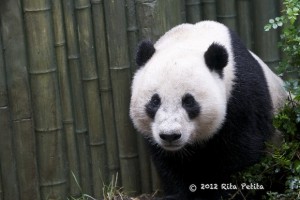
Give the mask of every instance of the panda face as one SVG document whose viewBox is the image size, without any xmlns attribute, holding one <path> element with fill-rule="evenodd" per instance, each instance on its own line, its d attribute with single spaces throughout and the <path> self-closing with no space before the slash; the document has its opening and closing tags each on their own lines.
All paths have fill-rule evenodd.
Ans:
<svg viewBox="0 0 300 200">
<path fill-rule="evenodd" d="M 141 43 L 138 49 L 136 61 L 140 68 L 135 74 L 132 85 L 132 93 L 130 105 L 130 115 L 135 127 L 140 132 L 154 144 L 160 146 L 166 150 L 173 151 L 181 149 L 188 144 L 200 143 L 211 138 L 221 127 L 225 119 L 227 102 L 229 98 L 234 82 L 234 63 L 231 49 L 229 32 L 227 28 L 219 23 L 206 21 L 195 25 L 184 24 L 174 28 L 168 32 L 153 45 L 151 42 L 147 41 Z"/>
<path fill-rule="evenodd" d="M 226 101 L 227 101 L 224 83 L 221 73 L 222 69 L 213 71 L 207 66 L 204 55 L 200 56 L 176 54 L 173 55 L 167 52 L 162 51 L 158 54 L 154 54 L 150 61 L 137 72 L 134 78 L 132 86 L 132 95 L 130 109 L 130 114 L 136 128 L 154 143 L 159 145 L 167 150 L 173 151 L 178 150 L 190 143 L 200 142 L 208 139 L 214 135 L 224 120 L 226 111 Z"/>
</svg>

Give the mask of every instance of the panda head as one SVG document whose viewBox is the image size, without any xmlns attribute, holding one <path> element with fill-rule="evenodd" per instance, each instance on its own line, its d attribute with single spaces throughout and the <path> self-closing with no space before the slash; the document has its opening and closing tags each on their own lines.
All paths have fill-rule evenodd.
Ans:
<svg viewBox="0 0 300 200">
<path fill-rule="evenodd" d="M 156 48 L 150 41 L 144 41 L 139 45 L 137 54 L 136 61 L 140 68 L 135 74 L 132 85 L 132 93 L 130 105 L 130 115 L 136 128 L 147 138 L 151 140 L 152 143 L 157 144 L 166 150 L 173 151 L 179 150 L 188 144 L 200 143 L 207 140 L 213 136 L 221 126 L 225 118 L 226 112 L 227 97 L 224 79 L 224 70 L 228 64 L 228 50 L 221 44 L 212 42 L 203 50 L 197 51 L 177 46 L 176 49 L 168 48 Z"/>
</svg>

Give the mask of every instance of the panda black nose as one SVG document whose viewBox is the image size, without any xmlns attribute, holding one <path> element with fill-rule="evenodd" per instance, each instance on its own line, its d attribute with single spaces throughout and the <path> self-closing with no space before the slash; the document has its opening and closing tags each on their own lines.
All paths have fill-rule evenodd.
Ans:
<svg viewBox="0 0 300 200">
<path fill-rule="evenodd" d="M 167 142 L 174 142 L 176 140 L 180 139 L 181 135 L 181 134 L 176 133 L 166 134 L 162 133 L 159 135 L 161 139 Z"/>
</svg>

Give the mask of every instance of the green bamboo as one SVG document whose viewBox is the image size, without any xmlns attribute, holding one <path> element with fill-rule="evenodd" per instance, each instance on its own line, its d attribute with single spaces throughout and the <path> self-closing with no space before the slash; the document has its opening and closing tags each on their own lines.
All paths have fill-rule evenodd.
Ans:
<svg viewBox="0 0 300 200">
<path fill-rule="evenodd" d="M 10 111 L 8 105 L 7 82 L 6 84 L 5 69 L 3 55 L 3 48 L 0 34 L 0 128 L 1 132 L 0 137 L 0 172 L 2 177 L 1 182 L 2 182 L 3 196 L 4 199 L 19 199 L 19 194 L 17 177 L 17 173 L 15 157 L 14 151 L 13 140 L 13 133 L 11 127 L 10 115 Z M 4 4 L 0 4 L 1 6 Z"/>
<path fill-rule="evenodd" d="M 136 52 L 137 49 L 136 49 L 138 42 L 138 28 L 137 26 L 136 15 L 135 0 L 127 0 L 125 1 L 126 5 L 126 9 L 127 27 L 127 32 L 129 49 L 129 53 L 131 70 L 134 71 L 136 70 L 135 58 Z"/>
<path fill-rule="evenodd" d="M 217 19 L 216 4 L 216 0 L 202 0 L 202 11 L 203 19 L 206 20 L 212 20 L 216 21 Z"/>
<path fill-rule="evenodd" d="M 164 9 L 165 14 L 166 12 L 166 17 L 167 26 L 165 31 L 167 31 L 176 26 L 184 22 L 182 16 L 182 5 L 181 1 L 183 0 L 165 0 L 167 1 L 162 1 L 160 2 L 165 2 Z"/>
<path fill-rule="evenodd" d="M 7 67 L 6 71 L 7 77 L 7 84 L 9 85 L 8 92 L 9 100 L 10 100 L 12 125 L 14 133 L 14 143 L 18 177 L 20 194 L 20 198 L 24 200 L 40 199 L 38 177 L 38 171 L 36 157 L 36 143 L 33 124 L 30 99 L 30 89 L 28 77 L 27 67 L 26 51 L 23 25 L 22 10 L 18 0 L 12 0 L 10 1 L 5 1 L 5 5 L 0 5 L 1 21 L 3 27 L 2 31 L 3 37 L 3 44 L 5 47 L 5 53 L 4 55 Z"/>
<path fill-rule="evenodd" d="M 185 1 L 186 13 L 186 19 L 188 23 L 193 23 L 193 24 L 198 22 L 202 19 L 201 10 L 201 6 L 200 8 L 201 2 L 201 0 L 187 0 Z"/>
<path fill-rule="evenodd" d="M 280 58 L 279 54 L 279 50 L 277 42 L 278 40 L 278 32 L 274 30 L 268 32 L 264 31 L 264 27 L 268 22 L 270 18 L 274 18 L 279 15 L 277 8 L 277 4 L 272 0 L 265 0 L 263 1 L 255 0 L 252 1 L 253 5 L 253 12 L 252 14 L 253 18 L 254 44 L 254 52 L 258 54 L 264 61 L 270 67 L 274 69 L 278 64 Z"/>
<path fill-rule="evenodd" d="M 1 106 L 0 109 L 0 126 L 1 130 L 0 139 L 0 155 L 1 161 L 0 159 L 2 179 L 3 183 L 4 199 L 19 199 L 19 193 L 17 177 L 17 172 L 13 142 L 13 133 L 11 127 L 10 117 L 10 112 L 8 106 Z"/>
<path fill-rule="evenodd" d="M 238 0 L 237 3 L 237 12 L 238 24 L 238 28 L 239 34 L 242 40 L 248 49 L 252 49 L 252 45 L 253 41 L 252 38 L 252 28 L 251 24 L 252 20 L 251 13 L 251 1 L 249 0 Z"/>
<path fill-rule="evenodd" d="M 142 135 L 138 134 L 138 139 L 137 137 L 138 144 L 139 158 L 139 162 L 141 174 L 141 192 L 144 193 L 148 193 L 148 194 L 153 192 L 152 187 L 152 183 L 151 179 L 152 179 L 151 173 L 151 169 L 150 167 L 151 165 L 149 151 L 146 145 L 145 144 L 145 140 Z"/>
<path fill-rule="evenodd" d="M 217 3 L 217 20 L 222 23 L 226 25 L 233 30 L 237 31 L 236 18 L 237 17 L 235 5 L 235 0 L 218 0 Z"/>
<path fill-rule="evenodd" d="M 1 168 L 1 164 L 0 166 L 0 200 L 3 200 L 3 190 L 2 181 L 2 177 L 1 172 L 2 172 Z"/>
<path fill-rule="evenodd" d="M 56 69 L 56 62 L 52 26 L 51 5 L 49 0 L 23 0 L 27 40 L 27 46 L 29 61 L 29 67 L 32 101 L 35 125 L 35 129 L 37 140 L 39 176 L 40 174 L 41 199 L 56 199 L 65 198 L 67 190 L 65 164 L 65 156 L 63 136 L 61 110 L 59 91 Z"/>
<path fill-rule="evenodd" d="M 7 109 L 8 105 L 8 96 L 7 91 L 6 76 L 6 72 L 4 64 L 3 51 L 2 38 L 2 34 L 0 31 L 0 108 L 3 109 Z M 1 127 L 0 126 L 1 130 L 6 131 L 8 131 Z M 0 4 L 2 9 L 2 1 Z M 1 169 L 1 161 L 0 163 L 0 171 Z M 2 184 L 2 179 L 0 179 L 0 180 Z M 1 28 L 0 30 L 2 30 L 2 26 Z M 2 141 L 1 139 L 0 143 Z"/>
<path fill-rule="evenodd" d="M 132 75 L 136 70 L 136 66 L 135 59 L 138 42 L 138 38 L 137 31 L 138 31 L 136 15 L 135 1 L 131 0 L 126 0 L 126 6 L 127 26 L 127 30 L 129 49 L 130 63 Z M 148 163 L 149 165 L 149 157 L 144 143 L 144 139 L 138 134 L 137 135 L 137 141 L 138 147 L 139 161 L 141 176 L 141 192 L 144 193 L 151 193 L 151 182 L 148 180 L 151 180 L 151 175 Z"/>
<path fill-rule="evenodd" d="M 180 0 L 181 15 L 181 20 L 182 22 L 186 22 L 186 13 L 185 0 Z"/>
<path fill-rule="evenodd" d="M 61 0 L 52 0 L 53 14 L 53 18 L 55 46 L 57 63 L 58 71 L 58 77 L 60 90 L 60 94 L 62 105 L 62 114 L 63 126 L 65 134 L 66 140 L 67 157 L 68 165 L 68 179 L 69 189 L 68 194 L 72 196 L 79 196 L 80 192 L 79 188 L 72 174 L 79 175 L 79 170 L 78 151 L 76 142 L 76 138 L 74 128 L 71 96 L 70 87 L 70 80 L 68 70 L 67 56 L 66 49 L 66 45 L 63 20 L 62 5 Z"/>
<path fill-rule="evenodd" d="M 91 0 L 92 6 L 92 10 L 93 18 L 94 22 L 98 22 L 93 24 L 94 29 L 95 41 L 96 57 L 97 59 L 98 73 L 100 89 L 102 109 L 105 115 L 103 119 L 104 121 L 104 130 L 106 138 L 107 150 L 108 168 L 109 172 L 108 174 L 108 178 L 115 176 L 120 169 L 118 153 L 118 147 L 116 130 L 114 120 L 113 100 L 112 95 L 112 90 L 110 80 L 109 68 L 108 63 L 108 55 L 106 41 L 106 37 L 104 13 L 104 6 L 102 0 Z M 104 177 L 106 174 L 101 173 Z"/>
<path fill-rule="evenodd" d="M 150 39 L 154 41 L 160 37 L 167 31 L 173 27 L 183 22 L 182 11 L 182 5 L 183 5 L 181 0 L 168 0 L 162 1 L 150 0 L 136 0 L 136 4 L 137 20 L 139 27 L 139 39 Z"/>
<path fill-rule="evenodd" d="M 157 35 L 154 34 L 154 27 L 155 21 L 154 23 L 155 12 L 157 5 L 157 1 L 153 0 L 147 1 L 149 0 L 136 0 L 136 12 L 137 20 L 139 28 L 139 38 L 142 39 L 149 39 L 154 40 L 158 39 L 161 34 L 162 31 L 157 31 L 160 33 Z M 159 27 L 157 23 L 157 28 L 160 28 L 160 25 Z"/>
<path fill-rule="evenodd" d="M 71 92 L 73 104 L 73 110 L 75 126 L 75 130 L 78 148 L 78 153 L 80 169 L 80 173 L 77 172 L 73 172 L 83 191 L 84 191 L 88 194 L 92 193 L 90 185 L 91 181 L 89 164 L 90 160 L 90 155 L 88 145 L 88 137 L 86 115 L 85 104 L 83 96 L 82 76 L 81 73 L 80 59 L 78 43 L 77 26 L 75 18 L 75 12 L 74 4 L 73 0 L 63 0 L 63 10 L 65 22 L 66 38 L 67 42 L 68 62 L 69 73 L 70 75 Z"/>
<path fill-rule="evenodd" d="M 97 198 L 103 197 L 102 196 L 103 181 L 106 182 L 106 180 L 101 180 L 101 174 L 103 175 L 107 174 L 106 159 L 106 151 L 104 130 L 100 97 L 99 93 L 98 76 L 97 72 L 95 52 L 94 48 L 93 31 L 91 16 L 91 5 L 89 0 L 75 0 L 75 6 L 78 25 L 79 41 L 81 58 L 81 62 L 84 67 L 82 67 L 82 77 L 84 89 L 84 94 L 86 105 L 88 123 L 89 137 L 89 143 L 91 151 L 91 159 L 92 175 L 94 195 Z M 102 175 L 102 179 L 106 179 Z"/>
<path fill-rule="evenodd" d="M 116 127 L 118 138 L 119 153 L 121 170 L 122 185 L 126 191 L 132 193 L 141 191 L 139 183 L 140 178 L 139 174 L 138 157 L 136 139 L 136 135 L 134 132 L 129 116 L 130 83 L 131 77 L 129 62 L 127 37 L 126 32 L 126 21 L 125 6 L 123 1 L 114 1 L 106 0 L 104 1 L 106 20 L 106 24 L 108 40 L 108 46 L 109 58 L 110 72 L 113 91 Z"/>
</svg>

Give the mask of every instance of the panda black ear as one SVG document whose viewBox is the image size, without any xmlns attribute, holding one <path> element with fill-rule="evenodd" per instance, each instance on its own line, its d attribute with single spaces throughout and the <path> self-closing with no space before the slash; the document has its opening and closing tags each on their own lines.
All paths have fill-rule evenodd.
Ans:
<svg viewBox="0 0 300 200">
<path fill-rule="evenodd" d="M 223 68 L 227 65 L 228 61 L 228 53 L 224 46 L 216 43 L 212 43 L 207 50 L 204 55 L 205 60 L 206 64 L 210 70 L 212 70 L 216 72 L 222 77 L 223 77 Z"/>
<path fill-rule="evenodd" d="M 148 40 L 144 40 L 146 41 L 143 41 L 139 44 L 136 56 L 136 62 L 138 66 L 141 66 L 145 64 L 152 56 L 155 52 L 155 50 L 154 46 L 152 42 Z"/>
</svg>

